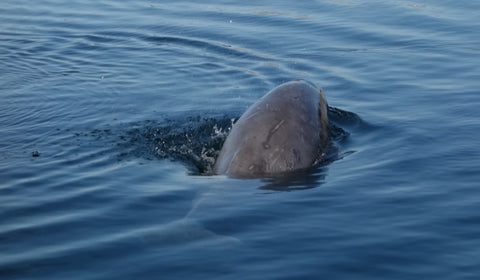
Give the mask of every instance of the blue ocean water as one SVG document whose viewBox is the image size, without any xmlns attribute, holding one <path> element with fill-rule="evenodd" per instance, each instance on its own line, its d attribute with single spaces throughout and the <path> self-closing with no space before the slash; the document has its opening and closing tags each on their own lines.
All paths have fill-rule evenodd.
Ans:
<svg viewBox="0 0 480 280">
<path fill-rule="evenodd" d="M 0 279 L 455 279 L 477 279 L 480 272 L 480 149 L 477 142 L 480 136 L 480 30 L 478 1 L 350 1 L 263 1 L 255 4 L 242 1 L 88 1 L 6 1 L 0 7 Z M 243 180 L 205 175 L 233 121 L 271 88 L 296 78 L 310 80 L 323 88 L 330 106 L 350 113 L 332 118 L 343 132 L 338 134 L 339 160 L 289 178 Z"/>
</svg>

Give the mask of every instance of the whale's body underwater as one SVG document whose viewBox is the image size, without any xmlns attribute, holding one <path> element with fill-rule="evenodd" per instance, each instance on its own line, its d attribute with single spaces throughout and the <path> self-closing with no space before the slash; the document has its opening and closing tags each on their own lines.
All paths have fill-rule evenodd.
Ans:
<svg viewBox="0 0 480 280">
<path fill-rule="evenodd" d="M 289 172 L 310 167 L 319 159 L 327 144 L 329 136 L 327 109 L 327 103 L 321 89 L 310 83 L 302 80 L 295 80 L 276 87 L 255 103 L 246 111 L 234 125 L 221 150 L 214 166 L 214 173 L 241 178 L 254 178 L 280 175 Z"/>
</svg>

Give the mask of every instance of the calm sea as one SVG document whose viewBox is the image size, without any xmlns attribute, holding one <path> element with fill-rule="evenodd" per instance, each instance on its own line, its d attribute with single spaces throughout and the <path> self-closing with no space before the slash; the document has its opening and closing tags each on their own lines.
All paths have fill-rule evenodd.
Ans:
<svg viewBox="0 0 480 280">
<path fill-rule="evenodd" d="M 369 0 L 295 1 L 92 1 L 5 1 L 0 6 L 0 279 L 400 279 L 478 279 L 480 273 L 480 1 Z M 335 138 L 339 159 L 287 178 L 242 180 L 207 174 L 232 123 L 253 103 L 278 84 L 297 78 L 309 80 L 324 88 L 336 129 Z"/>
</svg>

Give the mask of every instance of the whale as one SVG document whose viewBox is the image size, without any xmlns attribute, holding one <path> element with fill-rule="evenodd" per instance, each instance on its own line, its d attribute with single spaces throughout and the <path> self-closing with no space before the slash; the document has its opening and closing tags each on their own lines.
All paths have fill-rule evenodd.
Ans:
<svg viewBox="0 0 480 280">
<path fill-rule="evenodd" d="M 220 151 L 213 168 L 214 174 L 237 178 L 250 178 L 273 177 L 312 167 L 323 155 L 329 140 L 329 125 L 327 111 L 328 105 L 323 91 L 314 84 L 304 80 L 294 80 L 277 86 L 248 108 L 242 116 L 235 122 Z"/>
</svg>

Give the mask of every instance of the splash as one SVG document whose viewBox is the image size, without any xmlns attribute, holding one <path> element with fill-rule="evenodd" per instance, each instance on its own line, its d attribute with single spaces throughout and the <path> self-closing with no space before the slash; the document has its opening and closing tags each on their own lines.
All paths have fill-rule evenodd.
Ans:
<svg viewBox="0 0 480 280">
<path fill-rule="evenodd" d="M 137 123 L 134 128 L 126 132 L 125 136 L 121 137 L 124 141 L 118 145 L 125 151 L 121 154 L 121 159 L 127 158 L 132 156 L 141 157 L 148 159 L 167 159 L 175 161 L 180 161 L 186 164 L 189 169 L 191 175 L 211 175 L 214 163 L 221 147 L 233 125 L 235 118 L 227 116 L 218 118 L 197 116 L 174 120 L 168 119 L 162 122 L 152 121 L 148 121 L 141 123 Z"/>
</svg>

